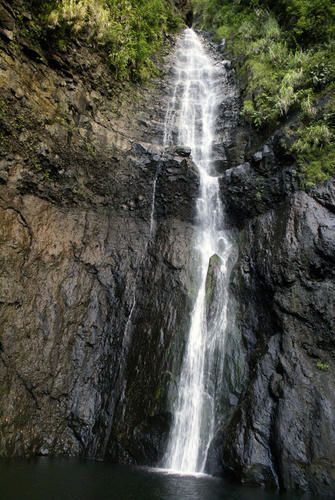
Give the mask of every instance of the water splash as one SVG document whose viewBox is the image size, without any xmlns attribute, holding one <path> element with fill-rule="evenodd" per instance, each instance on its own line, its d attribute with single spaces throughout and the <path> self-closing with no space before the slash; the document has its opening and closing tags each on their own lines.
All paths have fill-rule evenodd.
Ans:
<svg viewBox="0 0 335 500">
<path fill-rule="evenodd" d="M 212 175 L 213 144 L 215 139 L 215 126 L 222 85 L 222 67 L 216 64 L 206 52 L 201 40 L 192 29 L 186 29 L 177 46 L 175 71 L 176 75 L 173 96 L 167 112 L 164 140 L 168 144 L 174 143 L 174 127 L 177 128 L 177 144 L 191 148 L 193 160 L 198 168 L 200 177 L 200 190 L 197 206 L 198 223 L 194 253 L 198 263 L 196 273 L 197 291 L 180 379 L 177 399 L 174 406 L 174 420 L 163 465 L 169 469 L 187 473 L 204 471 L 209 446 L 214 435 L 215 421 L 215 405 L 216 389 L 222 377 L 225 345 L 225 334 L 227 325 L 228 289 L 230 267 L 229 263 L 232 246 L 223 228 L 224 215 L 220 195 L 218 178 Z"/>
</svg>

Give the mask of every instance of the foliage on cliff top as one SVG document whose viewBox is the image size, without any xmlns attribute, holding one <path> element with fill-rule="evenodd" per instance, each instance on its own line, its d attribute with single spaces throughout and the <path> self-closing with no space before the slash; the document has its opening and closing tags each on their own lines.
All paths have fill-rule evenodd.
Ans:
<svg viewBox="0 0 335 500">
<path fill-rule="evenodd" d="M 169 0 L 54 0 L 47 2 L 40 0 L 32 2 L 48 38 L 56 40 L 59 46 L 64 46 L 69 39 L 78 37 L 86 40 L 90 43 L 105 47 L 109 61 L 118 79 L 144 79 L 155 72 L 153 57 L 161 47 L 165 35 L 179 26 L 180 21 Z"/>
<path fill-rule="evenodd" d="M 243 87 L 243 115 L 254 127 L 270 132 L 281 123 L 285 123 L 293 114 L 298 115 L 299 126 L 292 131 L 293 151 L 304 174 L 306 186 L 325 179 L 335 174 L 335 148 L 334 144 L 335 132 L 333 121 L 327 122 L 325 107 L 331 107 L 334 99 L 335 61 L 335 5 L 332 0 L 227 0 L 193 0 L 196 16 L 201 21 L 201 26 L 214 31 L 218 39 L 225 38 L 228 50 L 235 56 L 238 71 Z M 320 141 L 309 141 L 311 134 L 316 133 Z"/>
</svg>

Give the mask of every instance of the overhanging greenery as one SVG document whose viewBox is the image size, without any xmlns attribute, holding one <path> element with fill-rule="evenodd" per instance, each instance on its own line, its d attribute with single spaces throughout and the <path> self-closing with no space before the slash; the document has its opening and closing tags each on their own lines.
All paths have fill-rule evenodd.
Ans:
<svg viewBox="0 0 335 500">
<path fill-rule="evenodd" d="M 227 48 L 235 58 L 239 75 L 244 88 L 243 117 L 256 128 L 270 132 L 280 124 L 289 123 L 292 116 L 298 114 L 294 127 L 287 129 L 287 133 L 292 136 L 292 149 L 303 172 L 306 185 L 310 186 L 335 174 L 334 118 L 335 114 L 334 94 L 335 66 L 335 4 L 330 0 L 226 0 L 193 0 L 196 17 L 201 27 L 208 29 L 215 33 L 217 39 L 226 38 Z"/>
<path fill-rule="evenodd" d="M 41 22 L 44 36 L 54 41 L 61 48 L 66 47 L 67 41 L 74 37 L 84 39 L 93 44 L 103 46 L 106 50 L 108 59 L 118 79 L 144 79 L 156 72 L 152 57 L 160 48 L 166 34 L 176 29 L 180 23 L 180 19 L 177 15 L 171 3 L 167 0 L 54 0 L 49 2 L 34 1 L 33 4 Z"/>
</svg>

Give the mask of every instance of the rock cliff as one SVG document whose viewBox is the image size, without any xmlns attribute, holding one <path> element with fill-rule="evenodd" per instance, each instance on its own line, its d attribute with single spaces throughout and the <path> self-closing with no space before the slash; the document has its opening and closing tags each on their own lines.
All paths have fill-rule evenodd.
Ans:
<svg viewBox="0 0 335 500">
<path fill-rule="evenodd" d="M 232 292 L 236 298 L 237 322 L 242 336 L 246 366 L 245 385 L 239 397 L 239 402 L 227 424 L 217 436 L 219 462 L 243 481 L 275 485 L 280 488 L 309 490 L 316 494 L 332 495 L 334 490 L 335 472 L 334 462 L 335 440 L 334 428 L 335 400 L 332 387 L 334 378 L 334 296 L 334 270 L 335 186 L 333 180 L 306 193 L 297 189 L 296 167 L 292 158 L 279 148 L 281 134 L 279 130 L 259 151 L 249 156 L 251 161 L 226 171 L 220 182 L 231 222 L 238 228 L 239 257 L 232 284 Z"/>
<path fill-rule="evenodd" d="M 56 455 L 61 454 L 112 458 L 120 462 L 156 465 L 162 457 L 171 421 L 168 399 L 177 383 L 192 302 L 191 251 L 198 177 L 187 151 L 163 151 L 162 143 L 164 120 L 170 89 L 169 63 L 162 65 L 162 76 L 145 85 L 115 83 L 101 53 L 79 42 L 57 52 L 37 47 L 18 28 L 17 12 L 6 2 L 1 2 L 0 61 L 1 110 L 0 115 L 1 158 L 0 163 L 0 456 Z M 221 413 L 207 468 L 213 472 L 231 472 L 239 480 L 329 495 L 335 490 L 334 307 L 334 263 L 335 189 L 333 181 L 307 193 L 298 190 L 295 165 L 283 143 L 280 130 L 259 148 L 260 139 L 249 133 L 237 115 L 239 104 L 232 73 L 218 121 L 215 168 L 220 172 L 228 223 L 239 253 L 231 284 L 231 310 L 236 318 L 228 340 Z"/>
<path fill-rule="evenodd" d="M 116 450 L 122 440 L 130 441 L 129 434 L 145 429 L 147 418 L 152 419 L 154 431 L 161 421 L 162 373 L 169 377 L 172 360 L 167 347 L 175 341 L 176 329 L 189 309 L 188 242 L 192 237 L 194 203 L 199 179 L 189 157 L 163 151 L 161 146 L 168 89 L 165 76 L 145 86 L 115 82 L 102 54 L 80 43 L 74 43 L 65 50 L 50 52 L 34 45 L 17 27 L 17 13 L 6 2 L 1 5 L 1 17 L 4 29 L 1 33 L 1 162 L 0 166 L 1 254 L 0 303 L 1 327 L 1 401 L 0 452 L 2 456 L 48 454 L 103 456 L 110 454 L 124 460 Z M 125 394 L 133 411 L 124 431 L 112 427 L 114 413 L 122 410 Z M 132 377 L 141 382 L 140 391 L 130 395 Z M 135 453 L 128 461 L 140 461 L 139 455 Z M 165 350 L 156 351 L 163 341 Z M 158 192 L 154 198 L 154 182 Z"/>
</svg>

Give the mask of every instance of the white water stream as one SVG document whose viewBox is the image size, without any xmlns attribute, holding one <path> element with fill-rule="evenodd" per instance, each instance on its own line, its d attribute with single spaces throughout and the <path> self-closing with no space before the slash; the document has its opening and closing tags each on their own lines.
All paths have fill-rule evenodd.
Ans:
<svg viewBox="0 0 335 500">
<path fill-rule="evenodd" d="M 215 125 L 222 86 L 222 66 L 214 61 L 206 51 L 202 41 L 192 29 L 187 29 L 179 41 L 176 51 L 174 92 L 167 114 L 164 141 L 166 145 L 172 145 L 175 141 L 179 145 L 191 147 L 192 157 L 199 171 L 200 179 L 200 190 L 197 202 L 197 211 L 198 219 L 194 252 L 196 263 L 196 276 L 197 290 L 178 388 L 178 395 L 174 407 L 174 420 L 163 465 L 165 468 L 184 473 L 204 472 L 208 449 L 214 435 L 216 390 L 222 378 L 227 320 L 227 293 L 229 277 L 229 259 L 232 249 L 231 244 L 223 228 L 224 215 L 221 202 L 218 178 L 212 175 L 211 162 L 213 155 L 212 149 L 215 136 Z M 211 292 L 209 288 L 209 268 L 212 279 Z M 173 139 L 175 129 L 178 136 L 177 140 Z"/>
</svg>

